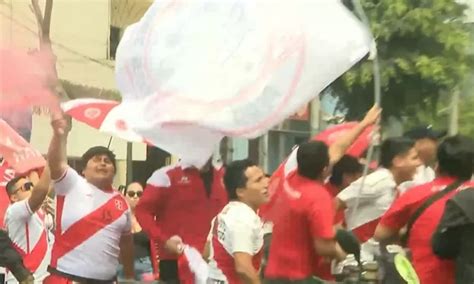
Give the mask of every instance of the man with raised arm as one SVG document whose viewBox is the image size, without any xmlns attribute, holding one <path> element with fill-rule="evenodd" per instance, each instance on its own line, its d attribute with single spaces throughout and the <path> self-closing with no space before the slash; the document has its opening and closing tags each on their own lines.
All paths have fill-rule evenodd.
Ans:
<svg viewBox="0 0 474 284">
<path fill-rule="evenodd" d="M 133 239 L 131 233 L 131 213 L 126 201 L 120 193 L 112 188 L 112 182 L 116 171 L 115 156 L 109 149 L 101 146 L 91 147 L 82 157 L 83 168 L 81 175 L 68 166 L 66 153 L 67 137 L 70 130 L 70 124 L 63 115 L 52 120 L 53 136 L 49 147 L 48 160 L 52 178 L 54 182 L 54 189 L 57 197 L 55 242 L 53 247 L 50 267 L 48 269 L 51 274 L 43 283 L 50 284 L 72 283 L 72 281 L 84 283 L 111 283 L 115 281 L 118 264 L 120 258 L 124 267 L 124 274 L 127 279 L 134 279 L 133 258 Z"/>
</svg>

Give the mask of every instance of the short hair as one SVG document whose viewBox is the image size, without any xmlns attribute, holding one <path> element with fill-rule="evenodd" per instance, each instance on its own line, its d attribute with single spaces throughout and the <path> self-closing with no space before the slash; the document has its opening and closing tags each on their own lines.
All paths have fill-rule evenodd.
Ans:
<svg viewBox="0 0 474 284">
<path fill-rule="evenodd" d="M 385 168 L 390 168 L 393 164 L 393 159 L 397 156 L 405 154 L 409 152 L 415 145 L 415 141 L 412 139 L 404 137 L 394 137 L 392 138 L 388 138 L 383 141 L 380 150 L 380 164 Z"/>
<path fill-rule="evenodd" d="M 363 166 L 358 160 L 358 159 L 352 156 L 348 155 L 344 155 L 333 167 L 332 169 L 332 173 L 329 182 L 334 185 L 339 186 L 342 184 L 344 174 L 351 174 L 362 173 L 363 171 Z"/>
<path fill-rule="evenodd" d="M 238 200 L 237 193 L 237 189 L 245 187 L 247 182 L 247 178 L 245 174 L 246 169 L 253 166 L 257 166 L 254 162 L 248 159 L 241 160 L 237 160 L 232 162 L 226 167 L 224 177 L 224 183 L 228 196 L 229 200 Z"/>
<path fill-rule="evenodd" d="M 323 171 L 329 164 L 329 157 L 328 146 L 324 143 L 320 141 L 311 141 L 309 142 L 305 142 L 300 145 L 297 151 L 297 163 L 298 167 L 297 172 L 302 176 L 311 179 L 316 179 L 321 176 Z"/>
<path fill-rule="evenodd" d="M 90 148 L 83 154 L 81 159 L 82 163 L 82 171 L 86 168 L 88 161 L 97 155 L 106 155 L 111 161 L 113 165 L 115 170 L 116 170 L 116 157 L 114 153 L 106 147 L 102 146 L 95 146 Z"/>
<path fill-rule="evenodd" d="M 455 177 L 461 180 L 470 180 L 474 172 L 474 140 L 468 137 L 460 135 L 455 136 L 452 136 L 445 139 L 440 144 L 437 151 L 438 167 L 440 174 Z"/>
<path fill-rule="evenodd" d="M 9 196 L 16 190 L 15 186 L 18 181 L 22 179 L 26 179 L 26 177 L 24 176 L 17 176 L 10 180 L 6 185 L 6 191 Z"/>
</svg>

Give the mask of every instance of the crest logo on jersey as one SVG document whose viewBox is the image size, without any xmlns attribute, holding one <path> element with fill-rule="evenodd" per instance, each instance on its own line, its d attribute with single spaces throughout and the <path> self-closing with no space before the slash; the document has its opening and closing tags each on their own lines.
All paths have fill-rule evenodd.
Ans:
<svg viewBox="0 0 474 284">
<path fill-rule="evenodd" d="M 186 176 L 182 176 L 178 183 L 181 184 L 189 184 L 190 182 L 189 178 Z"/>
<path fill-rule="evenodd" d="M 120 200 L 116 200 L 114 201 L 115 203 L 116 210 L 117 209 L 121 211 L 125 210 L 124 209 L 123 202 Z"/>
</svg>

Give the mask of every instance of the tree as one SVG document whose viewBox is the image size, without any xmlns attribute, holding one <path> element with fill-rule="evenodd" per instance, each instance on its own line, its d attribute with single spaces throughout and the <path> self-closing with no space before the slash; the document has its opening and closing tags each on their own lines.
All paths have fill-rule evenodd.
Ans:
<svg viewBox="0 0 474 284">
<path fill-rule="evenodd" d="M 397 117 L 406 116 L 413 116 L 421 110 L 435 115 L 440 96 L 448 93 L 461 84 L 465 76 L 474 65 L 473 57 L 467 52 L 470 41 L 468 26 L 463 23 L 464 13 L 467 7 L 451 0 L 362 0 L 362 4 L 371 23 L 371 27 L 377 44 L 381 68 L 382 98 L 382 104 L 385 119 L 392 115 Z M 330 86 L 332 93 L 339 97 L 340 108 L 346 108 L 348 119 L 357 119 L 373 102 L 373 84 L 372 61 L 364 60 L 347 72 Z"/>
</svg>

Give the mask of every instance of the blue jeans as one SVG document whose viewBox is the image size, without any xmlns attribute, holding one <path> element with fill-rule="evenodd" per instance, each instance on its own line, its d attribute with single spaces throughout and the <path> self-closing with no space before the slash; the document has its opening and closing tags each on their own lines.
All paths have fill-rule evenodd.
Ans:
<svg viewBox="0 0 474 284">
<path fill-rule="evenodd" d="M 137 281 L 141 281 L 144 274 L 146 274 L 153 273 L 153 269 L 150 258 L 149 257 L 145 257 L 143 258 L 135 259 L 134 264 L 135 272 L 135 276 Z M 119 281 L 124 279 L 123 265 L 120 264 L 118 268 L 118 273 L 117 273 Z"/>
</svg>

